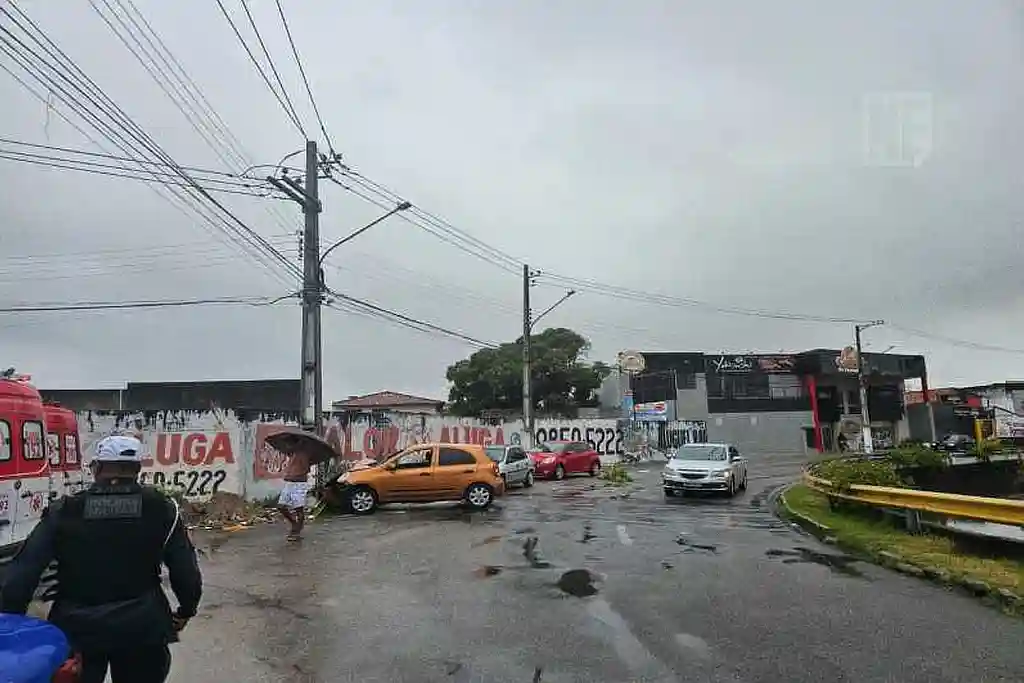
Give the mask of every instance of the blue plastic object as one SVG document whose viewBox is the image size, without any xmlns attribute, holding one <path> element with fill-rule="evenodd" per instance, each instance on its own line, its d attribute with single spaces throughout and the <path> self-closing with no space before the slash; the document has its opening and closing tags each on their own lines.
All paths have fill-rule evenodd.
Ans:
<svg viewBox="0 0 1024 683">
<path fill-rule="evenodd" d="M 66 637 L 61 630 L 45 621 L 27 616 L 0 613 L 0 683 L 50 683 L 55 672 L 68 659 L 70 647 Z"/>
</svg>

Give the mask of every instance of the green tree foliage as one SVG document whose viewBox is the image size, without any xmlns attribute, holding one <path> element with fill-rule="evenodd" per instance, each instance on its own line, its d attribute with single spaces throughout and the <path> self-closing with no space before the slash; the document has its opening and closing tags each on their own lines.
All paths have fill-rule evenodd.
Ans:
<svg viewBox="0 0 1024 683">
<path fill-rule="evenodd" d="M 591 345 L 584 337 L 571 330 L 563 328 L 551 328 L 531 337 L 531 346 L 534 408 L 536 413 L 572 417 L 576 415 L 579 408 L 598 405 L 598 390 L 612 369 L 602 362 L 587 363 L 586 357 Z M 498 349 L 483 349 L 449 367 L 445 376 L 451 384 L 449 396 L 449 412 L 461 416 L 474 416 L 488 410 L 516 410 L 522 407 L 522 337 L 514 342 L 503 344 Z"/>
</svg>

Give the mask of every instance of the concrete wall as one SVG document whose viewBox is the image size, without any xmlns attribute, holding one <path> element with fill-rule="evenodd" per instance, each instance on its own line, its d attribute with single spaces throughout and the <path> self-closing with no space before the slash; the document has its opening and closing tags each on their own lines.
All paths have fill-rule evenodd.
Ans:
<svg viewBox="0 0 1024 683">
<path fill-rule="evenodd" d="M 802 412 L 714 414 L 707 419 L 708 440 L 712 442 L 722 441 L 735 444 L 744 455 L 752 459 L 766 458 L 774 456 L 793 456 L 807 453 L 803 428 L 812 426 L 812 414 L 808 411 Z"/>
<path fill-rule="evenodd" d="M 708 420 L 708 410 L 706 376 L 702 372 L 695 376 L 696 386 L 692 389 L 680 389 L 677 393 L 675 414 L 679 420 Z"/>
<path fill-rule="evenodd" d="M 126 430 L 139 436 L 145 445 L 143 480 L 151 484 L 181 488 L 190 499 L 202 500 L 219 491 L 234 493 L 251 500 L 267 499 L 280 491 L 285 458 L 264 442 L 274 432 L 299 428 L 294 422 L 284 421 L 269 413 L 241 419 L 232 411 L 160 411 L 144 413 L 80 412 L 78 416 L 83 465 L 87 465 L 99 440 L 117 430 Z M 420 442 L 443 442 L 487 444 L 515 444 L 524 442 L 521 421 L 493 424 L 476 420 L 393 412 L 384 419 L 373 423 L 368 416 L 347 425 L 336 421 L 329 422 L 325 437 L 346 459 L 379 458 Z M 626 436 L 615 419 L 584 419 L 576 420 L 537 420 L 535 440 L 580 440 L 590 442 L 604 459 L 613 461 L 624 452 Z"/>
</svg>

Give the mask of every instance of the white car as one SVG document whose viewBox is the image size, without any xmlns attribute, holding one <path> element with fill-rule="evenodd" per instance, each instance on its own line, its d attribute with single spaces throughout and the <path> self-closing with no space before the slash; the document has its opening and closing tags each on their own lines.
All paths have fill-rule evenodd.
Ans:
<svg viewBox="0 0 1024 683">
<path fill-rule="evenodd" d="M 489 458 L 498 464 L 500 474 L 505 483 L 506 488 L 516 484 L 521 484 L 527 488 L 533 486 L 535 478 L 535 465 L 521 446 L 512 445 L 508 446 L 501 445 L 485 446 L 485 451 Z"/>
<path fill-rule="evenodd" d="M 666 498 L 690 491 L 713 491 L 727 493 L 730 497 L 735 495 L 738 491 L 745 490 L 747 485 L 747 463 L 735 446 L 725 443 L 685 444 L 675 451 L 662 472 L 663 487 Z"/>
</svg>

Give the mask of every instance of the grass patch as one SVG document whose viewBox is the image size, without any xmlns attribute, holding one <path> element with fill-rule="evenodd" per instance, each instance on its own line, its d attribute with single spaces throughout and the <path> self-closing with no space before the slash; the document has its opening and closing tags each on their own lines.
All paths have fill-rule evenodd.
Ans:
<svg viewBox="0 0 1024 683">
<path fill-rule="evenodd" d="M 615 485 L 622 485 L 633 481 L 632 477 L 626 469 L 621 463 L 614 463 L 601 469 L 600 478 Z"/>
<path fill-rule="evenodd" d="M 852 550 L 875 556 L 882 551 L 891 553 L 906 562 L 920 567 L 944 570 L 954 579 L 970 579 L 982 581 L 994 588 L 1006 588 L 1019 595 L 1024 594 L 1024 563 L 1012 559 L 965 554 L 959 551 L 953 538 L 934 534 L 909 534 L 897 528 L 888 520 L 873 518 L 867 514 L 848 507 L 832 509 L 824 495 L 801 483 L 786 490 L 785 503 L 794 511 L 830 528 L 838 543 Z"/>
</svg>

